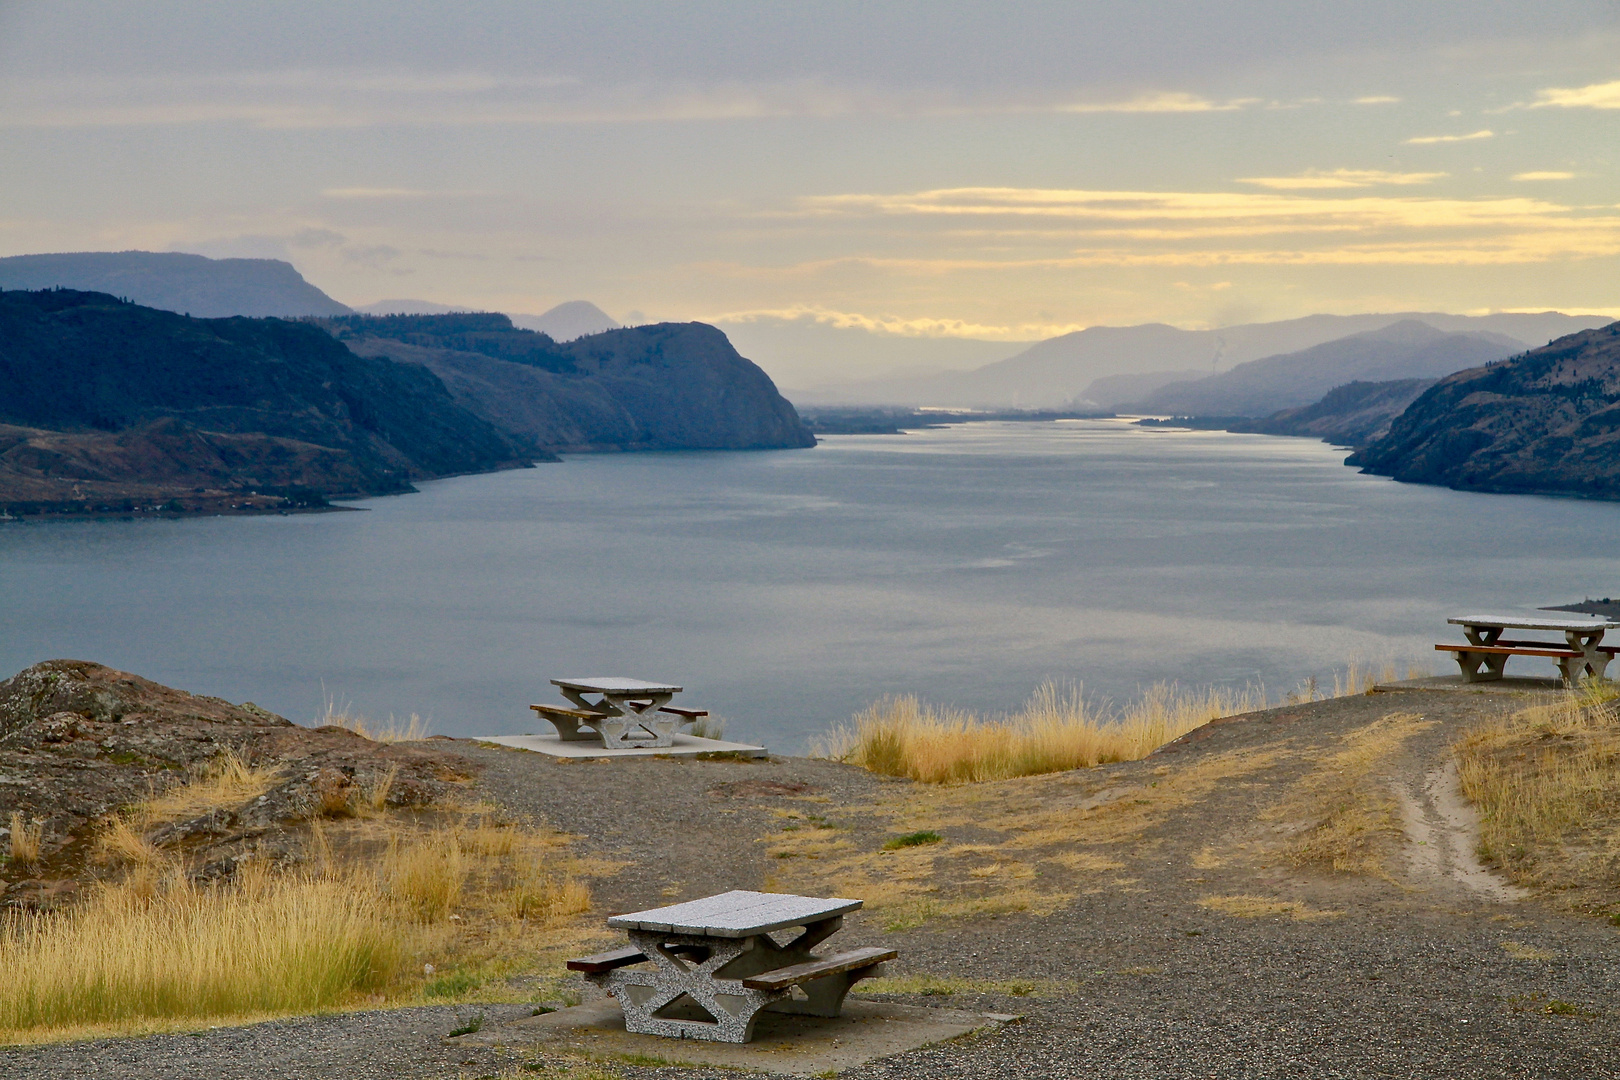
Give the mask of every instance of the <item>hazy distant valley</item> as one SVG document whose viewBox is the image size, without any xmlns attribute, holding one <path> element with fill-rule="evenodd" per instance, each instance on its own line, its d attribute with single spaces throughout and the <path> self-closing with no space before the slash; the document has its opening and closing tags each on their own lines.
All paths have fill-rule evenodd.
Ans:
<svg viewBox="0 0 1620 1080">
<path fill-rule="evenodd" d="M 902 337 L 791 320 L 759 320 L 730 325 L 756 355 L 746 360 L 718 328 L 696 323 L 625 327 L 588 301 L 569 301 L 538 315 L 473 312 L 426 300 L 392 299 L 352 308 L 328 297 L 283 261 L 124 251 L 0 258 L 0 289 L 73 288 L 114 296 L 6 293 L 9 332 L 0 348 L 10 378 L 0 406 L 0 504 L 18 512 L 154 509 L 210 512 L 319 506 L 331 498 L 409 490 L 412 480 L 552 460 L 560 453 L 648 449 L 757 449 L 813 446 L 817 433 L 898 432 L 946 418 L 919 408 L 959 410 L 956 418 L 1087 416 L 1117 412 L 1177 418 L 1194 427 L 1313 437 L 1370 451 L 1353 460 L 1404 479 L 1494 490 L 1545 490 L 1614 497 L 1616 452 L 1602 424 L 1615 392 L 1607 374 L 1586 375 L 1581 406 L 1524 404 L 1523 415 L 1560 426 L 1555 433 L 1525 419 L 1509 437 L 1434 384 L 1526 353 L 1511 366 L 1539 364 L 1538 342 L 1602 327 L 1607 319 L 1551 313 L 1467 316 L 1427 313 L 1311 317 L 1193 332 L 1168 326 L 1097 327 L 1030 344 Z M 820 354 L 837 365 L 909 366 L 920 374 L 789 392 L 813 419 L 808 426 L 766 371 L 800 369 Z M 1412 451 L 1382 444 L 1409 408 L 1421 415 L 1429 444 L 1456 424 L 1470 450 L 1423 451 L 1421 466 L 1406 462 Z M 1457 470 L 1502 439 L 1549 466 Z M 199 347 L 246 382 L 230 387 L 192 368 Z M 1568 392 L 1529 378 L 1520 395 L 1537 400 Z M 101 359 L 117 353 L 137 362 L 92 379 Z M 324 390 L 326 369 L 343 371 L 337 400 Z M 1601 368 L 1606 345 L 1581 354 Z"/>
</svg>

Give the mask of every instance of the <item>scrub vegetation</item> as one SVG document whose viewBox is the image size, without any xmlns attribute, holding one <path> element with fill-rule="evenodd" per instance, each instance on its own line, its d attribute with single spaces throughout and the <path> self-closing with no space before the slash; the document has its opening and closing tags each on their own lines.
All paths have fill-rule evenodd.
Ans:
<svg viewBox="0 0 1620 1080">
<path fill-rule="evenodd" d="M 1480 813 L 1480 856 L 1519 885 L 1561 898 L 1573 907 L 1620 920 L 1620 780 L 1620 689 L 1609 683 L 1578 690 L 1556 704 L 1534 708 L 1474 728 L 1455 744 L 1461 788 Z"/>
<path fill-rule="evenodd" d="M 27 1042 L 189 1026 L 220 1021 L 461 998 L 500 999 L 524 992 L 512 984 L 546 977 L 550 953 L 568 949 L 585 933 L 576 917 L 590 909 L 590 893 L 580 877 L 594 868 L 568 854 L 566 837 L 499 819 L 483 806 L 409 816 L 381 813 L 370 797 L 307 823 L 302 857 L 281 865 L 269 859 L 242 859 L 226 878 L 212 882 L 180 852 L 159 848 L 147 836 L 166 821 L 225 805 L 269 781 L 228 754 L 193 782 L 111 820 L 97 837 L 101 876 L 78 902 L 54 911 L 13 913 L 0 924 L 0 1042 Z"/>
<path fill-rule="evenodd" d="M 1018 712 L 1005 717 L 986 718 L 959 710 L 934 708 L 911 696 L 884 698 L 824 738 L 816 750 L 823 756 L 861 766 L 877 773 L 932 783 L 992 781 L 1140 759 L 1152 751 L 1211 720 L 1266 707 L 1264 691 L 1216 688 L 1185 690 L 1172 684 L 1158 684 L 1120 712 L 1088 703 L 1078 690 L 1065 690 L 1051 683 L 1041 686 Z"/>
</svg>

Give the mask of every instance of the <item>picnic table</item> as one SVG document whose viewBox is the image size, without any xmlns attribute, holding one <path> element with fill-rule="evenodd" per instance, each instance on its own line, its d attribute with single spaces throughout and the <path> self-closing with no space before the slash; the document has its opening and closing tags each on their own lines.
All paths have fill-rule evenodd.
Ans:
<svg viewBox="0 0 1620 1080">
<path fill-rule="evenodd" d="M 672 747 L 672 735 L 682 725 L 709 714 L 704 710 L 671 707 L 669 703 L 675 694 L 682 692 L 683 687 L 610 675 L 610 677 L 560 678 L 550 680 L 575 708 L 536 704 L 530 708 L 555 726 L 560 741 L 586 741 L 600 739 L 606 748 Z"/>
<path fill-rule="evenodd" d="M 836 1018 L 852 984 L 877 973 L 881 964 L 896 957 L 896 950 L 867 947 L 818 958 L 809 951 L 841 928 L 844 915 L 863 906 L 860 900 L 734 890 L 691 902 L 610 917 L 608 926 L 627 931 L 629 947 L 569 961 L 566 966 L 607 991 L 621 1004 L 627 1031 L 708 1041 L 742 1043 L 750 1040 L 758 1014 L 767 1011 Z M 784 944 L 778 944 L 779 931 L 803 928 Z"/>
<path fill-rule="evenodd" d="M 1465 682 L 1501 680 L 1507 659 L 1514 655 L 1549 657 L 1557 661 L 1564 683 L 1572 687 L 1584 677 L 1601 679 L 1619 646 L 1601 644 L 1610 622 L 1602 617 L 1578 619 L 1472 615 L 1449 618 L 1448 623 L 1462 626 L 1468 645 L 1438 644 L 1436 650 L 1450 652 L 1459 664 Z M 1563 633 L 1565 642 L 1506 639 L 1502 636 L 1508 630 L 1521 630 Z"/>
</svg>

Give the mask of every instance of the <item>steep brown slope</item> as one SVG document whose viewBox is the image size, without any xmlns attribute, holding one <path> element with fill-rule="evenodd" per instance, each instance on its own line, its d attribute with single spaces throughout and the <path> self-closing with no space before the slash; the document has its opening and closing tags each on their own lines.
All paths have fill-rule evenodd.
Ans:
<svg viewBox="0 0 1620 1080">
<path fill-rule="evenodd" d="M 1388 434 L 1346 460 L 1368 472 L 1410 482 L 1438 484 L 1469 490 L 1566 494 L 1609 499 L 1620 499 L 1620 323 L 1568 336 L 1513 359 L 1450 375 L 1422 395 L 1392 425 Z"/>
</svg>

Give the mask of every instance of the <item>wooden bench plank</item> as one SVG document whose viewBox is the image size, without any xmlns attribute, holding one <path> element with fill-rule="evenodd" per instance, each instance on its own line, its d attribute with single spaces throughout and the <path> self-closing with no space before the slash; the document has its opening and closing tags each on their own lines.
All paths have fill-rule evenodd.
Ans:
<svg viewBox="0 0 1620 1080">
<path fill-rule="evenodd" d="M 871 966 L 897 958 L 897 950 L 867 947 L 833 955 L 825 959 L 795 965 L 761 973 L 741 980 L 743 988 L 776 991 L 806 982 Z"/>
<path fill-rule="evenodd" d="M 648 959 L 642 951 L 632 946 L 627 946 L 615 950 L 567 961 L 566 966 L 567 970 L 591 973 L 598 973 L 610 971 L 620 967 L 642 962 Z"/>
<path fill-rule="evenodd" d="M 602 720 L 605 714 L 601 713 L 558 706 L 534 704 L 529 707 L 542 716 L 550 714 L 560 715 L 581 720 Z"/>
<path fill-rule="evenodd" d="M 663 706 L 658 711 L 682 716 L 691 719 L 708 716 L 710 711 L 701 709 L 693 709 L 669 706 Z"/>
<path fill-rule="evenodd" d="M 1562 648 L 1546 647 L 1538 648 L 1468 645 L 1435 645 L 1436 650 L 1457 653 L 1471 653 L 1497 655 L 1513 655 L 1540 656 L 1560 658 L 1578 658 L 1584 656 L 1583 652 Z"/>
</svg>

